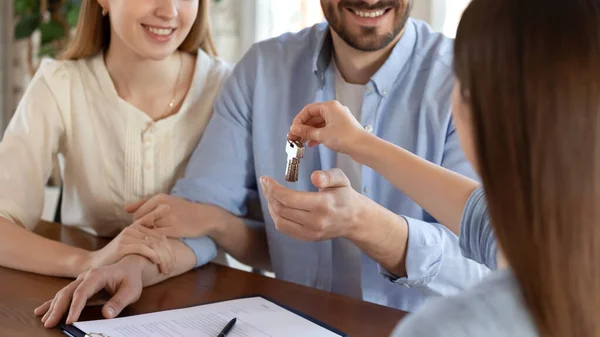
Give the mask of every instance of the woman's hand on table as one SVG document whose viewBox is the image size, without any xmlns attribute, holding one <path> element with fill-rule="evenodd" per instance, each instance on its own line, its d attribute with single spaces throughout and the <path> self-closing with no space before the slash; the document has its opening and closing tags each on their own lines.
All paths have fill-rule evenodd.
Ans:
<svg viewBox="0 0 600 337">
<path fill-rule="evenodd" d="M 142 293 L 143 285 L 144 262 L 145 258 L 135 255 L 129 255 L 114 264 L 92 269 L 83 273 L 74 281 L 59 291 L 52 300 L 46 302 L 34 310 L 35 316 L 42 316 L 42 322 L 46 328 L 53 328 L 60 322 L 64 315 L 68 312 L 66 323 L 71 324 L 77 321 L 88 300 L 100 291 L 105 290 L 112 296 L 102 308 L 102 316 L 108 319 L 116 317 L 125 307 L 137 301 Z"/>
</svg>

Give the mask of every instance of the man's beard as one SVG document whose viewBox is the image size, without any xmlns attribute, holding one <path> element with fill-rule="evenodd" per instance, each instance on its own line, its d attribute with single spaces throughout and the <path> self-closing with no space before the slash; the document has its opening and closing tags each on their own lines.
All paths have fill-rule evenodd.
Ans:
<svg viewBox="0 0 600 337">
<path fill-rule="evenodd" d="M 359 1 L 343 0 L 338 3 L 337 12 L 340 16 L 336 16 L 336 9 L 330 4 L 323 6 L 323 10 L 329 24 L 332 28 L 347 44 L 356 49 L 362 51 L 376 51 L 384 48 L 394 41 L 398 35 L 402 32 L 407 22 L 411 8 L 410 1 L 407 1 L 404 6 L 400 0 L 384 0 L 372 5 Z M 348 7 L 359 10 L 376 10 L 388 8 L 391 11 L 395 11 L 395 19 L 392 31 L 384 34 L 378 35 L 376 27 L 360 27 L 360 34 L 353 34 L 347 29 L 341 19 L 341 15 Z M 389 13 L 383 14 L 388 15 Z"/>
</svg>

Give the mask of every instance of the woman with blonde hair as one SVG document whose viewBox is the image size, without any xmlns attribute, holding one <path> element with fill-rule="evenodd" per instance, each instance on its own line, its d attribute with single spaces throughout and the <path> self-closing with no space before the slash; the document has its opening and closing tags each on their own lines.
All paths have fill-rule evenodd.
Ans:
<svg viewBox="0 0 600 337">
<path fill-rule="evenodd" d="M 44 60 L 26 91 L 0 145 L 0 265 L 31 272 L 55 276 L 74 277 L 91 268 L 111 264 L 130 254 L 143 255 L 157 264 L 162 272 L 175 274 L 184 271 L 173 263 L 182 254 L 193 255 L 195 239 L 170 240 L 141 225 L 131 225 L 132 219 L 124 205 L 161 193 L 169 192 L 178 177 L 182 176 L 188 159 L 195 148 L 212 114 L 212 102 L 230 71 L 229 66 L 217 58 L 209 26 L 208 0 L 83 0 L 75 36 L 59 60 Z M 60 157 L 63 186 L 62 219 L 64 225 L 77 227 L 91 234 L 106 237 L 116 237 L 105 247 L 96 251 L 88 251 L 46 239 L 32 232 L 40 220 L 44 202 L 44 187 L 51 173 L 53 160 Z M 208 261 L 195 261 L 200 265 Z"/>
</svg>

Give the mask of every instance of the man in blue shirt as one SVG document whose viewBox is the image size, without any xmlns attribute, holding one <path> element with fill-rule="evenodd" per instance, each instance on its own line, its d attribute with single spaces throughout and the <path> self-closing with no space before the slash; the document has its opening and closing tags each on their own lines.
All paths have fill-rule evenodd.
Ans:
<svg viewBox="0 0 600 337">
<path fill-rule="evenodd" d="M 292 120 L 309 103 L 336 100 L 349 107 L 365 129 L 430 161 L 470 177 L 475 177 L 461 150 L 451 117 L 450 96 L 453 88 L 452 59 L 452 41 L 430 29 L 425 23 L 408 18 L 412 2 L 408 0 L 355 1 L 347 0 L 320 0 L 328 22 L 291 34 L 255 44 L 234 69 L 215 104 L 214 115 L 182 178 L 177 183 L 171 196 L 160 195 L 149 200 L 135 212 L 134 218 L 154 225 L 171 237 L 202 237 L 185 243 L 196 253 L 197 265 L 213 257 L 217 245 L 237 259 L 250 265 L 273 270 L 278 278 L 409 311 L 417 309 L 428 297 L 453 294 L 479 281 L 490 270 L 461 255 L 457 237 L 371 169 L 358 166 L 350 159 L 322 147 L 306 149 L 297 183 L 285 183 L 287 159 L 284 147 Z M 287 188 L 290 203 L 305 203 L 307 208 L 317 209 L 318 219 L 307 214 L 306 223 L 320 223 L 323 231 L 306 236 L 301 224 L 292 224 L 280 217 L 272 218 L 259 181 L 262 176 L 271 177 Z M 248 205 L 259 204 L 259 221 L 249 221 Z M 123 275 L 108 269 L 101 273 L 105 278 L 140 277 Z M 263 188 L 279 187 L 271 179 Z M 341 167 L 345 175 L 331 169 Z"/>
<path fill-rule="evenodd" d="M 480 280 L 488 269 L 461 256 L 457 237 L 368 167 L 356 168 L 345 159 L 323 147 L 306 149 L 298 183 L 286 183 L 284 177 L 287 163 L 285 149 L 286 136 L 295 115 L 308 103 L 344 98 L 343 104 L 356 107 L 360 112 L 359 121 L 366 129 L 431 161 L 468 176 L 475 176 L 460 148 L 450 115 L 450 95 L 453 88 L 452 61 L 452 42 L 441 34 L 433 33 L 425 23 L 408 19 L 409 1 L 362 1 L 322 0 L 322 6 L 329 25 L 321 24 L 296 34 L 289 34 L 254 45 L 236 67 L 231 77 L 225 84 L 215 106 L 214 116 L 190 162 L 184 178 L 178 181 L 172 194 L 194 202 L 215 205 L 238 217 L 246 217 L 248 203 L 260 200 L 265 225 L 257 227 L 266 231 L 271 266 L 278 278 L 407 310 L 414 310 L 430 295 L 452 294 Z M 321 218 L 338 228 L 322 237 L 295 237 L 277 230 L 285 222 L 273 220 L 258 182 L 261 176 L 270 176 L 291 189 L 312 192 L 305 201 L 323 202 Z M 239 238 L 235 225 L 221 228 L 226 235 L 211 235 L 218 245 L 235 257 L 257 265 L 246 257 L 267 246 Z M 327 170 L 341 166 L 352 184 L 329 186 L 327 179 L 310 176 L 315 170 Z M 198 219 L 194 226 L 202 226 L 202 220 Z M 301 197 L 298 192 L 289 198 Z M 367 225 L 369 230 L 358 230 Z"/>
</svg>

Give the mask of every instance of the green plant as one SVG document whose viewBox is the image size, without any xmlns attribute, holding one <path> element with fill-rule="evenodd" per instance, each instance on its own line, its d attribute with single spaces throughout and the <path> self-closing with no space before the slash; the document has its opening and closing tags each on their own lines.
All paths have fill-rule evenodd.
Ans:
<svg viewBox="0 0 600 337">
<path fill-rule="evenodd" d="M 39 29 L 41 37 L 39 54 L 43 56 L 55 56 L 58 51 L 64 46 L 69 36 L 70 31 L 77 23 L 81 0 L 14 0 L 14 15 L 16 19 L 16 24 L 14 28 L 14 36 L 15 40 L 31 39 L 32 34 Z"/>
</svg>

